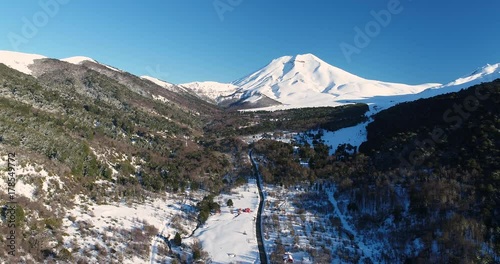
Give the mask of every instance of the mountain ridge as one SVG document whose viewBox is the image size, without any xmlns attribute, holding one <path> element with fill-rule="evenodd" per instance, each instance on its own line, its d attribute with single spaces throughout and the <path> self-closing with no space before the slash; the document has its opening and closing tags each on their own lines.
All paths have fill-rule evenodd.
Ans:
<svg viewBox="0 0 500 264">
<path fill-rule="evenodd" d="M 279 110 L 308 107 L 336 106 L 359 102 L 370 104 L 372 111 L 376 112 L 402 102 L 416 100 L 421 96 L 425 98 L 432 96 L 454 91 L 485 81 L 491 81 L 496 78 L 500 78 L 500 63 L 480 67 L 470 74 L 461 77 L 446 84 L 434 83 L 425 83 L 418 85 L 413 85 L 366 79 L 329 64 L 312 54 L 308 53 L 291 56 L 284 56 L 274 59 L 265 66 L 254 72 L 227 84 L 214 82 L 199 82 L 197 88 L 193 91 L 201 95 L 206 95 L 203 90 L 211 91 L 209 96 L 220 104 L 230 95 L 232 102 L 237 101 L 241 104 L 252 102 L 257 102 L 262 95 L 280 103 L 264 107 L 256 108 L 252 110 Z M 228 90 L 217 95 L 213 86 L 234 85 L 232 91 Z M 186 88 L 192 88 L 188 84 Z"/>
<path fill-rule="evenodd" d="M 277 58 L 258 70 L 229 83 L 222 83 L 213 81 L 193 82 L 176 85 L 150 76 L 139 76 L 140 79 L 149 81 L 172 92 L 179 93 L 188 93 L 196 96 L 210 103 L 225 107 L 259 110 L 279 110 L 295 108 L 312 107 L 337 106 L 359 102 L 371 104 L 374 111 L 392 106 L 396 103 L 419 99 L 421 97 L 431 96 L 456 90 L 462 87 L 475 84 L 483 80 L 490 81 L 500 76 L 500 63 L 479 67 L 470 74 L 461 77 L 446 84 L 432 83 L 425 83 L 418 85 L 411 85 L 366 79 L 329 64 L 310 52 L 305 54 L 289 55 Z M 30 75 L 34 74 L 31 69 L 38 59 L 49 59 L 42 55 L 24 53 L 8 51 L 0 51 L 0 62 L 14 69 Z M 58 60 L 78 65 L 94 63 L 114 71 L 124 73 L 120 69 L 101 63 L 94 59 L 82 56 L 76 56 Z"/>
</svg>

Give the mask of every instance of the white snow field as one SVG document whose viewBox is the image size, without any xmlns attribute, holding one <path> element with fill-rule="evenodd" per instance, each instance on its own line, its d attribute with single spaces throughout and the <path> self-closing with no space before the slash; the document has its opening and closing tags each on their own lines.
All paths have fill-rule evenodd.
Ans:
<svg viewBox="0 0 500 264">
<path fill-rule="evenodd" d="M 208 98 L 215 101 L 222 96 L 228 96 L 236 92 L 238 88 L 236 85 L 229 83 L 223 83 L 208 81 L 204 82 L 196 82 L 181 84 L 178 86 L 184 87 L 193 91 L 198 94 Z"/>
<path fill-rule="evenodd" d="M 31 69 L 28 69 L 30 65 L 34 64 L 35 60 L 47 58 L 45 56 L 34 54 L 30 54 L 17 52 L 7 51 L 0 50 L 0 62 L 13 69 L 17 70 L 26 74 L 31 75 L 32 73 Z"/>
<path fill-rule="evenodd" d="M 147 76 L 142 76 L 139 78 L 150 81 L 166 89 L 174 91 L 176 90 L 172 88 L 175 86 L 175 85 L 171 83 L 164 81 L 161 80 L 153 77 Z"/>
<path fill-rule="evenodd" d="M 202 244 L 204 250 L 209 253 L 213 263 L 260 263 L 259 254 L 256 237 L 256 219 L 259 201 L 258 188 L 255 179 L 250 179 L 248 183 L 233 190 L 230 195 L 226 194 L 218 196 L 218 201 L 221 206 L 221 213 L 212 215 L 208 219 L 205 225 L 199 228 L 195 233 L 195 237 L 199 239 Z M 231 208 L 226 206 L 226 201 L 231 198 L 235 205 Z M 238 208 L 243 209 L 250 208 L 251 212 L 247 213 L 243 212 L 237 213 Z"/>
<path fill-rule="evenodd" d="M 328 106 L 337 106 L 355 103 L 365 103 L 370 105 L 370 115 L 400 103 L 457 91 L 482 82 L 492 81 L 500 77 L 500 63 L 481 67 L 473 72 L 446 84 L 432 83 L 425 83 L 417 85 L 412 85 L 365 79 L 329 64 L 312 54 L 305 54 L 293 56 L 283 56 L 272 61 L 267 65 L 259 70 L 245 77 L 230 83 L 208 82 L 197 82 L 182 85 L 197 93 L 213 99 L 234 94 L 231 99 L 239 96 L 247 102 L 256 102 L 264 95 L 281 103 L 281 105 L 249 109 L 243 111 L 256 111 L 260 110 L 271 111 L 298 108 Z"/>
<path fill-rule="evenodd" d="M 260 70 L 246 77 L 234 82 L 234 84 L 246 91 L 253 91 L 261 93 L 286 105 L 309 106 L 330 106 L 335 102 L 342 100 L 346 100 L 367 98 L 375 96 L 381 96 L 416 93 L 440 84 L 430 83 L 419 85 L 410 85 L 377 81 L 365 79 L 328 64 L 319 58 L 312 54 L 305 54 L 293 56 L 285 56 L 274 60 L 269 64 Z"/>
<path fill-rule="evenodd" d="M 63 59 L 60 60 L 63 61 L 70 63 L 75 64 L 77 65 L 82 63 L 86 61 L 95 62 L 93 63 L 98 63 L 97 61 L 91 58 L 83 56 L 74 56 L 76 57 L 71 57 Z"/>
</svg>

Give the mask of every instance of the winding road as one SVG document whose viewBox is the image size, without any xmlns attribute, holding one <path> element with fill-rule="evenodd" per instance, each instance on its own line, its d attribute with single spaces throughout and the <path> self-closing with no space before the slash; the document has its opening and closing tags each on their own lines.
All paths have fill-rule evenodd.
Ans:
<svg viewBox="0 0 500 264">
<path fill-rule="evenodd" d="M 257 240 L 260 258 L 260 264 L 267 264 L 268 262 L 267 255 L 265 251 L 264 241 L 262 234 L 262 213 L 264 209 L 264 195 L 262 189 L 262 179 L 259 173 L 258 168 L 258 164 L 254 160 L 252 154 L 253 150 L 250 150 L 249 153 L 250 160 L 251 160 L 257 181 L 257 184 L 259 192 L 259 205 L 257 214 L 256 225 Z"/>
</svg>

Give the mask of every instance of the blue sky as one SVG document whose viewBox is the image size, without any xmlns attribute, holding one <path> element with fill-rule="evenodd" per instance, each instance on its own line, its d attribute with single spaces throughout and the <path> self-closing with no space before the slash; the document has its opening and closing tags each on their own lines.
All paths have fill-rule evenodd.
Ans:
<svg viewBox="0 0 500 264">
<path fill-rule="evenodd" d="M 218 0 L 111 1 L 47 0 L 17 0 L 4 3 L 0 12 L 0 49 L 41 54 L 49 57 L 62 58 L 79 55 L 87 56 L 138 75 L 150 75 L 174 83 L 211 80 L 229 82 L 253 72 L 279 56 L 312 53 L 329 63 L 365 78 L 414 84 L 425 82 L 448 82 L 486 64 L 500 63 L 500 20 L 498 16 L 500 2 L 495 0 L 475 1 L 386 0 L 312 1 Z M 357 28 L 367 36 L 370 44 L 356 45 Z M 373 16 L 372 12 L 392 15 L 389 21 L 386 15 L 382 23 Z M 36 29 L 29 32 L 27 24 Z M 349 53 L 341 48 L 350 47 Z"/>
</svg>

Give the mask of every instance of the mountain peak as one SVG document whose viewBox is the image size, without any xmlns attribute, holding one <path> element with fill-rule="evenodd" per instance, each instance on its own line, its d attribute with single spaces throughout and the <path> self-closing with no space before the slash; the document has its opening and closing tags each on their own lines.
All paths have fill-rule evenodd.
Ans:
<svg viewBox="0 0 500 264">
<path fill-rule="evenodd" d="M 313 61 L 317 61 L 324 62 L 312 53 L 307 53 L 305 54 L 288 55 L 280 57 L 273 60 L 272 60 L 270 64 L 275 63 L 282 63 L 293 62 L 297 61 L 300 62 L 304 62 L 309 61 L 309 62 Z"/>
<path fill-rule="evenodd" d="M 81 64 L 86 61 L 95 62 L 93 63 L 98 63 L 97 61 L 91 58 L 83 56 L 74 56 L 76 57 L 71 57 L 63 59 L 60 60 L 63 61 L 74 64 Z"/>
<path fill-rule="evenodd" d="M 272 99 L 277 100 L 284 99 L 290 95 L 299 98 L 307 94 L 327 92 L 333 88 L 348 83 L 355 83 L 363 80 L 362 78 L 330 65 L 311 53 L 307 53 L 290 56 L 284 56 L 274 60 L 263 68 L 254 73 L 234 82 L 234 84 L 246 90 L 256 90 Z M 285 100 L 285 104 L 292 103 Z"/>
<path fill-rule="evenodd" d="M 294 56 L 294 59 L 297 61 L 323 61 L 312 53 L 307 53 L 305 54 L 299 54 Z"/>
</svg>

